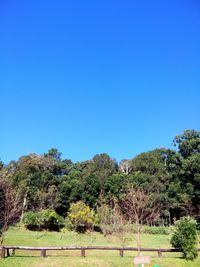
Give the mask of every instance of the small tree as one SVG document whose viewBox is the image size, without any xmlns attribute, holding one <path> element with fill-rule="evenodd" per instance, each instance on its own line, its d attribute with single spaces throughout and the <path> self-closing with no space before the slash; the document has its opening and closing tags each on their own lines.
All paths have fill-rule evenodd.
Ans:
<svg viewBox="0 0 200 267">
<path fill-rule="evenodd" d="M 140 254 L 141 248 L 141 241 L 142 225 L 145 224 L 151 224 L 159 218 L 160 214 L 160 208 L 158 204 L 154 195 L 147 194 L 143 189 L 131 187 L 129 188 L 128 188 L 122 201 L 121 202 L 121 207 L 127 220 L 132 223 L 136 224 L 136 228 L 137 234 L 136 239 L 138 250 L 138 255 Z"/>
<path fill-rule="evenodd" d="M 72 203 L 69 210 L 68 217 L 68 218 L 70 221 L 74 230 L 80 232 L 84 232 L 89 229 L 91 229 L 95 222 L 95 215 L 94 211 L 90 209 L 91 208 L 84 203 L 85 202 L 79 201 L 76 203 Z"/>
<path fill-rule="evenodd" d="M 11 185 L 8 180 L 4 177 L 0 175 L 0 244 L 3 244 L 5 231 L 7 230 L 9 225 L 15 223 L 18 219 L 19 221 L 22 211 L 22 200 L 21 193 L 18 189 L 13 189 Z"/>
<path fill-rule="evenodd" d="M 190 217 L 184 217 L 177 221 L 176 222 L 174 228 L 174 232 L 171 239 L 171 243 L 174 248 L 179 249 L 182 253 L 184 258 L 188 260 L 194 260 L 197 256 L 198 255 L 197 250 L 197 224 L 196 220 L 195 220 Z"/>
</svg>

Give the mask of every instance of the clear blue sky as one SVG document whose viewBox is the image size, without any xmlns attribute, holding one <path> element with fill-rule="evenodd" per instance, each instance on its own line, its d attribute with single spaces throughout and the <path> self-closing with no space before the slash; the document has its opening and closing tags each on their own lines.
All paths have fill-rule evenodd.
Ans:
<svg viewBox="0 0 200 267">
<path fill-rule="evenodd" d="M 98 153 L 106 152 L 116 159 L 131 158 L 141 152 L 160 147 L 171 147 L 174 136 L 186 129 L 200 129 L 200 6 L 199 0 L 142 0 L 138 1 L 96 0 L 51 1 L 27 0 L 22 1 L 0 0 L 0 112 L 1 116 L 0 127 L 0 158 L 6 163 L 28 153 L 43 153 L 52 147 L 58 148 L 63 154 L 63 158 L 70 158 L 74 161 L 86 160 Z"/>
</svg>

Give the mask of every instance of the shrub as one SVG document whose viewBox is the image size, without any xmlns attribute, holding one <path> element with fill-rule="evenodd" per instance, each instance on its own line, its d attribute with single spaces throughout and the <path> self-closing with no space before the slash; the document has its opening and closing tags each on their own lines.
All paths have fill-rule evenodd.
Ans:
<svg viewBox="0 0 200 267">
<path fill-rule="evenodd" d="M 53 210 L 47 209 L 48 210 L 43 210 L 40 212 L 39 213 L 42 219 L 42 228 L 45 229 L 53 231 L 59 231 L 63 226 L 64 228 L 64 219 L 60 216 Z"/>
<path fill-rule="evenodd" d="M 91 208 L 84 203 L 85 202 L 79 201 L 76 203 L 74 203 L 70 205 L 69 213 L 68 214 L 68 218 L 71 223 L 74 230 L 80 232 L 84 232 L 87 230 L 93 229 L 92 228 L 95 222 L 95 215 L 94 211 L 90 209 Z"/>
<path fill-rule="evenodd" d="M 182 253 L 184 258 L 188 260 L 194 260 L 197 256 L 198 255 L 197 250 L 197 222 L 193 219 L 189 217 L 183 217 L 175 223 L 174 230 L 174 232 L 171 239 L 171 243 L 173 247 L 179 249 Z"/>
<path fill-rule="evenodd" d="M 110 206 L 106 204 L 102 204 L 101 206 L 97 207 L 98 223 L 99 227 L 104 235 L 105 236 L 116 232 L 117 233 L 125 230 L 125 222 L 123 218 L 123 216 L 119 207 L 117 203 L 114 200 L 113 207 Z"/>
<path fill-rule="evenodd" d="M 23 218 L 23 222 L 26 228 L 30 230 L 40 230 L 40 229 L 42 225 L 42 220 L 41 216 L 37 213 L 30 211 L 25 213 L 24 212 Z"/>
<path fill-rule="evenodd" d="M 34 212 L 30 211 L 25 213 L 23 217 L 23 222 L 26 228 L 30 230 L 41 230 L 45 229 L 46 230 L 50 230 L 59 231 L 64 225 L 64 219 L 55 212 L 56 211 L 50 210 L 43 210 L 39 212 Z"/>
</svg>

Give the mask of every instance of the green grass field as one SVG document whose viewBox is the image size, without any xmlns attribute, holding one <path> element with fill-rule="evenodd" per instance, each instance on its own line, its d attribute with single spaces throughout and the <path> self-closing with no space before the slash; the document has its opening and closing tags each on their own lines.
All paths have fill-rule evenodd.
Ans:
<svg viewBox="0 0 200 267">
<path fill-rule="evenodd" d="M 105 267 L 127 267 L 133 266 L 133 259 L 136 253 L 132 252 L 125 252 L 124 257 L 120 259 L 118 251 L 86 251 L 86 257 L 84 258 L 80 257 L 80 251 L 62 251 L 48 252 L 47 258 L 40 257 L 40 252 L 24 251 L 16 251 L 15 255 L 0 261 L 0 266 L 9 267 L 52 267 L 56 266 L 61 267 L 67 266 L 78 267 L 88 266 Z M 73 232 L 60 233 L 54 232 L 34 232 L 28 231 L 19 226 L 17 226 L 9 229 L 6 235 L 4 245 L 39 246 L 66 246 L 70 245 L 79 246 L 83 245 L 84 246 L 94 245 L 103 246 L 136 246 L 134 235 L 128 234 L 125 240 L 122 240 L 122 236 L 113 235 L 105 237 L 99 233 L 77 234 Z M 157 253 L 143 253 L 143 255 L 150 255 L 152 260 L 151 266 L 156 264 L 162 267 L 200 267 L 200 257 L 193 262 L 188 262 L 182 259 L 180 253 L 165 253 L 162 258 L 158 258 Z M 170 236 L 166 235 L 156 235 L 142 234 L 142 247 L 166 248 L 170 248 Z"/>
</svg>

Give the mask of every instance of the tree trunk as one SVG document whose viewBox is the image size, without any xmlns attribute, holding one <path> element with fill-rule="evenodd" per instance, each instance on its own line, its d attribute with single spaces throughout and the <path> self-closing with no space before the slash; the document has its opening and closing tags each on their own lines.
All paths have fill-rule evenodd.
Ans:
<svg viewBox="0 0 200 267">
<path fill-rule="evenodd" d="M 26 192 L 24 197 L 23 204 L 22 211 L 20 219 L 20 221 L 22 221 L 25 210 L 27 201 L 27 192 Z"/>
<path fill-rule="evenodd" d="M 141 252 L 141 227 L 140 223 L 137 222 L 136 224 L 137 226 L 137 244 L 138 252 L 138 256 L 140 256 Z"/>
</svg>

